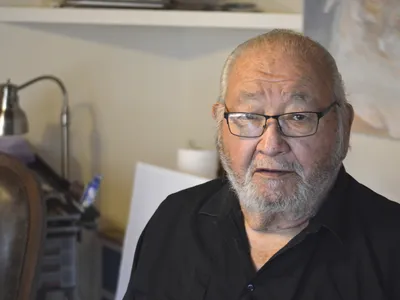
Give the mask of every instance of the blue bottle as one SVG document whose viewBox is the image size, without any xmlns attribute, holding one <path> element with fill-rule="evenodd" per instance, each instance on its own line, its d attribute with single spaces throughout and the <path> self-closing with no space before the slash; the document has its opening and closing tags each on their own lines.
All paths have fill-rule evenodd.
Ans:
<svg viewBox="0 0 400 300">
<path fill-rule="evenodd" d="M 88 208 L 90 206 L 95 202 L 100 186 L 101 180 L 102 180 L 102 176 L 98 175 L 96 175 L 89 183 L 86 188 L 82 197 L 81 202 L 82 205 L 84 209 Z"/>
</svg>

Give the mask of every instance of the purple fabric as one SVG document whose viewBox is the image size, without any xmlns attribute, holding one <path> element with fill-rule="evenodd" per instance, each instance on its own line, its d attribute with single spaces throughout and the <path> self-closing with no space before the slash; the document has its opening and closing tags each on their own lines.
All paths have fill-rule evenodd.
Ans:
<svg viewBox="0 0 400 300">
<path fill-rule="evenodd" d="M 20 136 L 4 136 L 0 138 L 0 152 L 2 152 L 14 156 L 25 164 L 33 162 L 35 159 L 35 155 L 28 141 L 24 138 Z"/>
</svg>

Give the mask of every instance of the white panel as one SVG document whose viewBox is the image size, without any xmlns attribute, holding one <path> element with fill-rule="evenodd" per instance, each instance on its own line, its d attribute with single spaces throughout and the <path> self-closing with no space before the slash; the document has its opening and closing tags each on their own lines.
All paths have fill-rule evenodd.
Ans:
<svg viewBox="0 0 400 300">
<path fill-rule="evenodd" d="M 123 298 L 130 278 L 132 263 L 137 242 L 146 224 L 157 208 L 161 203 L 169 194 L 206 182 L 206 179 L 167 169 L 139 162 L 137 165 L 135 179 L 133 187 L 133 194 L 129 211 L 129 219 L 124 242 L 117 294 L 115 299 L 120 300 Z"/>
</svg>

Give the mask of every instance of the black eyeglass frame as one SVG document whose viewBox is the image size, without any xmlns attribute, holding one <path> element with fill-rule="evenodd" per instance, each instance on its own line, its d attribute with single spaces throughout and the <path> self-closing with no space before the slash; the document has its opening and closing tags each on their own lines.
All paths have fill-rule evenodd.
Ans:
<svg viewBox="0 0 400 300">
<path fill-rule="evenodd" d="M 262 114 L 245 112 L 229 112 L 228 108 L 225 106 L 226 112 L 224 112 L 224 117 L 226 120 L 229 130 L 232 135 L 237 136 L 243 138 L 256 138 L 261 137 L 264 133 L 267 127 L 267 123 L 268 119 L 275 119 L 277 123 L 279 130 L 282 135 L 286 137 L 297 138 L 308 137 L 314 135 L 318 130 L 320 119 L 323 117 L 336 105 L 340 107 L 340 105 L 337 101 L 333 101 L 328 107 L 323 110 L 318 112 L 314 111 L 291 112 L 272 116 Z M 317 123 L 315 127 L 315 131 L 313 133 L 299 136 L 297 134 L 296 136 L 286 135 L 283 131 L 280 124 L 279 119 L 282 116 L 293 114 L 303 114 L 306 113 L 312 113 L 317 115 Z M 245 136 L 234 134 L 231 130 L 229 122 L 229 116 L 234 114 L 241 114 L 261 116 L 265 118 L 265 123 L 263 127 L 263 130 L 260 135 L 254 136 Z"/>
</svg>

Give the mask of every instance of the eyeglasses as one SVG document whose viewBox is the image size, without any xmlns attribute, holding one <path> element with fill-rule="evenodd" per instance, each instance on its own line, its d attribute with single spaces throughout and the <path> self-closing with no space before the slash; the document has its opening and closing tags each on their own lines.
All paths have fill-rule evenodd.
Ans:
<svg viewBox="0 0 400 300">
<path fill-rule="evenodd" d="M 224 117 L 227 121 L 228 127 L 231 133 L 236 136 L 241 137 L 254 138 L 262 136 L 267 127 L 267 123 L 268 119 L 275 119 L 282 134 L 287 137 L 305 137 L 313 135 L 318 131 L 319 120 L 329 112 L 332 107 L 339 104 L 335 101 L 322 111 L 318 112 L 312 112 L 308 111 L 302 112 L 294 112 L 271 116 L 256 113 L 236 112 L 229 112 L 225 106 L 227 112 L 224 113 Z"/>
</svg>

